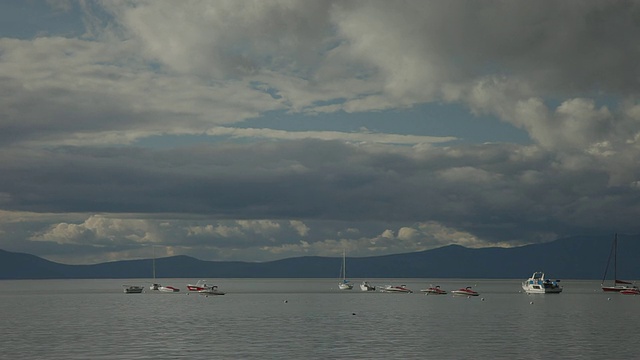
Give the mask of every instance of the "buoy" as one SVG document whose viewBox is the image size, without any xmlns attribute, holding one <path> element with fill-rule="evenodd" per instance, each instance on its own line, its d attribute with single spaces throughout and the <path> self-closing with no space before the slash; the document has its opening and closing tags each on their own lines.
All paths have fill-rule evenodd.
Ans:
<svg viewBox="0 0 640 360">
<path fill-rule="evenodd" d="M 530 304 L 533 304 L 533 301 L 531 301 Z"/>
<path fill-rule="evenodd" d="M 485 301 L 485 298 L 482 298 L 481 301 Z"/>
<path fill-rule="evenodd" d="M 610 297 L 606 299 L 609 301 L 612 299 Z"/>
<path fill-rule="evenodd" d="M 284 300 L 284 303 L 288 303 L 288 300 Z"/>
<path fill-rule="evenodd" d="M 356 313 L 352 313 L 352 315 L 356 315 Z"/>
</svg>

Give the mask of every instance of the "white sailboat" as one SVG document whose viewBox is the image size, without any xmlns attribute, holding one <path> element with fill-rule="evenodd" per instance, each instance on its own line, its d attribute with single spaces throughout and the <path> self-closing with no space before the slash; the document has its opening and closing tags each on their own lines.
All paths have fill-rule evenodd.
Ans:
<svg viewBox="0 0 640 360">
<path fill-rule="evenodd" d="M 346 278 L 346 251 L 343 250 L 343 258 L 341 270 L 341 280 L 338 285 L 339 289 L 342 290 L 350 290 L 353 288 L 353 284 L 350 283 Z"/>
<path fill-rule="evenodd" d="M 150 285 L 150 290 L 165 292 L 179 292 L 179 289 L 172 286 L 163 286 L 156 282 L 156 276 L 155 255 L 155 247 L 152 246 L 153 252 L 152 268 L 153 270 L 153 282 L 151 286 Z"/>
</svg>

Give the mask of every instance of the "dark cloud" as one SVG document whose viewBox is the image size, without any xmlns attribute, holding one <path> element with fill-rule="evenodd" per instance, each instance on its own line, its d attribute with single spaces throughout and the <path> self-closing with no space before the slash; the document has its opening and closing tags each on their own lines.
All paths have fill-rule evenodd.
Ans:
<svg viewBox="0 0 640 360">
<path fill-rule="evenodd" d="M 149 245 L 160 245 L 165 252 L 228 259 L 269 259 L 305 254 L 338 254 L 343 247 L 360 256 L 420 250 L 451 243 L 469 246 L 516 245 L 585 233 L 638 232 L 640 108 L 638 101 L 640 10 L 636 2 L 541 1 L 522 3 L 494 1 L 232 2 L 223 3 L 154 1 L 145 3 L 105 2 L 66 9 L 83 12 L 85 37 L 47 35 L 19 40 L 0 33 L 0 200 L 2 246 L 22 250 L 35 249 L 58 259 L 73 260 L 73 252 L 84 261 L 148 256 Z M 417 105 L 436 102 L 498 119 L 527 132 L 532 144 L 450 142 L 458 138 L 454 125 L 445 139 L 414 135 L 405 126 L 403 134 L 292 131 L 262 127 L 237 129 L 232 126 L 248 119 L 260 125 L 261 116 L 276 110 L 303 121 L 322 123 L 324 113 L 343 111 L 345 115 L 391 109 L 388 121 Z M 199 145 L 177 146 L 178 136 L 208 139 Z M 141 147 L 149 137 L 162 147 Z"/>
</svg>

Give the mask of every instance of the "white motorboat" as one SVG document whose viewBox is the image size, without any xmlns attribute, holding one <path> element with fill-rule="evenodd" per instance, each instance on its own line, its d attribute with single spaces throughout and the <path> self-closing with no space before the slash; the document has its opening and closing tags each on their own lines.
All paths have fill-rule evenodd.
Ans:
<svg viewBox="0 0 640 360">
<path fill-rule="evenodd" d="M 387 285 L 380 290 L 381 292 L 398 293 L 412 293 L 414 292 L 405 286 L 407 285 L 401 285 L 397 286 L 391 285 Z"/>
<path fill-rule="evenodd" d="M 124 293 L 131 294 L 142 293 L 144 289 L 144 287 L 143 286 L 131 285 L 123 285 L 124 289 Z"/>
<path fill-rule="evenodd" d="M 462 296 L 477 296 L 480 294 L 479 293 L 471 289 L 471 287 L 467 287 L 465 288 L 461 288 L 456 290 L 452 290 L 451 292 L 453 295 Z"/>
<path fill-rule="evenodd" d="M 423 289 L 419 291 L 426 293 L 424 294 L 427 295 L 444 295 L 448 293 L 445 290 L 441 289 L 439 285 L 435 286 L 431 285 L 429 288 Z"/>
<path fill-rule="evenodd" d="M 361 290 L 364 291 L 375 291 L 376 289 L 376 287 L 372 285 L 367 281 L 363 281 L 360 285 Z"/>
<path fill-rule="evenodd" d="M 200 280 L 195 284 L 188 284 L 187 287 L 188 291 L 192 292 L 196 292 L 205 295 L 224 295 L 225 293 L 219 290 L 217 285 L 211 285 L 207 284 L 207 280 Z"/>
<path fill-rule="evenodd" d="M 179 288 L 176 288 L 172 286 L 159 286 L 158 291 L 163 292 L 178 292 L 180 291 Z"/>
<path fill-rule="evenodd" d="M 353 288 L 353 284 L 350 283 L 346 278 L 346 253 L 347 252 L 343 251 L 343 259 L 341 269 L 341 280 L 338 284 L 338 288 L 341 290 L 350 290 Z"/>
<path fill-rule="evenodd" d="M 558 293 L 562 292 L 563 288 L 559 284 L 560 280 L 551 281 L 551 280 L 545 278 L 544 272 L 534 272 L 531 277 L 522 283 L 522 287 L 525 292 L 530 294 L 533 293 L 538 293 L 542 294 L 549 293 Z"/>
<path fill-rule="evenodd" d="M 218 286 L 214 286 L 216 285 L 212 286 L 209 286 L 204 289 L 196 291 L 199 293 L 199 294 L 208 296 L 209 295 L 225 295 L 225 293 L 218 289 Z"/>
</svg>

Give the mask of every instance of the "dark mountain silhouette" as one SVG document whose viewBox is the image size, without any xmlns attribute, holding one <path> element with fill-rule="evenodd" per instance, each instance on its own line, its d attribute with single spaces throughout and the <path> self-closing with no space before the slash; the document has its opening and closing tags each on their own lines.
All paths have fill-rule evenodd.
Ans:
<svg viewBox="0 0 640 360">
<path fill-rule="evenodd" d="M 602 279 L 613 239 L 581 236 L 562 239 L 547 243 L 513 248 L 487 248 L 475 249 L 452 245 L 420 252 L 359 258 L 347 258 L 348 278 L 526 278 L 534 271 L 543 270 L 551 277 L 570 279 Z M 229 261 L 204 261 L 186 256 L 175 256 L 156 259 L 156 277 L 161 278 L 338 278 L 342 258 L 314 257 L 300 257 L 260 263 Z M 31 255 L 0 250 L 0 279 L 82 279 L 115 278 L 152 278 L 152 259 L 119 261 L 89 265 L 67 265 L 53 262 Z M 636 259 L 640 252 L 640 235 L 635 235 L 618 236 L 618 277 L 625 279 L 640 279 L 640 267 L 636 266 Z"/>
</svg>

